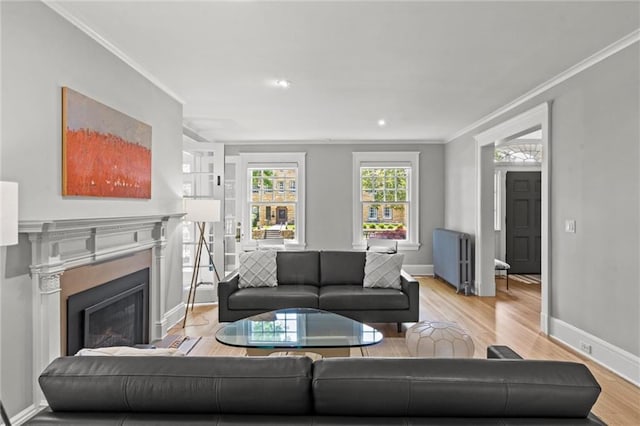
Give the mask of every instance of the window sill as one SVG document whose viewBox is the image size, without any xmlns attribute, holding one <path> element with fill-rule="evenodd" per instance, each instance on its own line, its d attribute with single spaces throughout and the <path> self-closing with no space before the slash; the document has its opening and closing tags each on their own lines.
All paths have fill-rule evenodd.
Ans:
<svg viewBox="0 0 640 426">
<path fill-rule="evenodd" d="M 302 243 L 294 242 L 289 243 L 285 242 L 284 246 L 286 251 L 290 251 L 303 250 L 306 248 L 306 243 Z M 255 241 L 248 242 L 243 244 L 242 249 L 244 251 L 253 251 L 257 250 L 257 245 Z"/>
</svg>

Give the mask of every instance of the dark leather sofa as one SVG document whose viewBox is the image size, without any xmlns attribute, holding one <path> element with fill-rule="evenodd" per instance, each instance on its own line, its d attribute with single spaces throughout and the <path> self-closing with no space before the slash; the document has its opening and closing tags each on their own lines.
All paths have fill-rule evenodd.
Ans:
<svg viewBox="0 0 640 426">
<path fill-rule="evenodd" d="M 50 407 L 32 418 L 27 425 L 195 425 L 199 424 L 230 425 L 586 425 L 604 424 L 589 411 L 600 393 L 600 387 L 586 366 L 578 363 L 553 361 L 398 358 L 331 358 L 314 361 L 306 357 L 65 357 L 53 361 L 38 379 Z M 499 348 L 488 350 L 488 357 L 510 357 L 512 351 Z"/>
<path fill-rule="evenodd" d="M 333 312 L 363 322 L 397 322 L 399 327 L 401 322 L 415 322 L 419 320 L 419 283 L 412 277 L 403 271 L 401 278 L 402 290 L 363 287 L 366 252 L 344 251 L 281 251 L 276 254 L 278 287 L 246 288 L 238 288 L 239 277 L 237 272 L 228 276 L 218 284 L 219 322 L 230 322 L 268 311 L 287 308 L 313 308 Z"/>
</svg>

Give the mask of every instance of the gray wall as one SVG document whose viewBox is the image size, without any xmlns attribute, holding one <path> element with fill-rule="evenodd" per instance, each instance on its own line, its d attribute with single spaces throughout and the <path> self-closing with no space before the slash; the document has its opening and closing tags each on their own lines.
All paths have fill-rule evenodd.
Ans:
<svg viewBox="0 0 640 426">
<path fill-rule="evenodd" d="M 128 66 L 40 2 L 1 2 L 2 58 L 2 140 L 0 162 L 0 179 L 20 182 L 20 220 L 70 219 L 88 217 L 130 216 L 175 213 L 181 210 L 181 168 L 182 106 Z M 61 196 L 61 86 L 67 86 L 151 125 L 153 133 L 152 148 L 152 198 L 148 200 L 102 199 Z M 31 281 L 27 273 L 30 257 L 30 247 L 23 235 L 20 245 L 0 249 L 0 333 L 2 340 L 0 359 L 0 395 L 12 416 L 31 405 L 32 382 L 32 306 Z M 165 288 L 169 310 L 181 302 L 181 240 L 175 220 L 169 224 L 166 258 L 168 282 L 173 284 Z"/>
<path fill-rule="evenodd" d="M 640 355 L 640 287 L 638 283 L 640 258 L 639 125 L 640 62 L 638 42 L 545 92 L 511 112 L 447 144 L 445 151 L 446 165 L 445 206 L 446 226 L 475 233 L 475 206 L 476 188 L 475 147 L 472 135 L 546 101 L 551 101 L 551 264 L 550 315 L 635 355 Z M 574 235 L 563 232 L 565 219 L 576 219 L 577 231 Z"/>
<path fill-rule="evenodd" d="M 277 145 L 226 145 L 225 155 L 233 155 L 243 152 L 306 152 L 306 236 L 308 249 L 329 249 L 352 250 L 352 152 L 391 151 L 409 151 L 420 152 L 420 237 L 421 248 L 417 251 L 406 251 L 404 263 L 408 265 L 432 265 L 432 232 L 434 228 L 444 226 L 444 146 L 439 144 L 400 144 L 392 142 L 385 144 L 323 144 Z"/>
<path fill-rule="evenodd" d="M 466 136 L 445 144 L 445 227 L 454 230 L 474 235 L 476 226 L 476 193 L 477 182 L 475 161 L 476 149 L 472 136 Z"/>
</svg>

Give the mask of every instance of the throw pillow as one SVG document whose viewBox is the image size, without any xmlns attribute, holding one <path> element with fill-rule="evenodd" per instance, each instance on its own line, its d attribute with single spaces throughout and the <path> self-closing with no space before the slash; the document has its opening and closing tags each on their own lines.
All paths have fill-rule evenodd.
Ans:
<svg viewBox="0 0 640 426">
<path fill-rule="evenodd" d="M 277 252 L 274 250 L 259 250 L 255 251 L 239 253 L 239 288 L 258 287 L 273 287 L 277 286 L 277 267 L 276 258 Z"/>
<path fill-rule="evenodd" d="M 401 289 L 401 281 L 400 277 L 404 254 L 387 254 L 372 252 L 366 252 L 365 273 L 363 284 L 364 288 L 386 288 Z"/>
</svg>

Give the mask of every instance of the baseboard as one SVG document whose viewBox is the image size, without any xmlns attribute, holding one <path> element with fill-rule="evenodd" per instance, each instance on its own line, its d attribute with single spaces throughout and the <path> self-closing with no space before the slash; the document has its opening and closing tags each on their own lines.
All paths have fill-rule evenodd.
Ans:
<svg viewBox="0 0 640 426">
<path fill-rule="evenodd" d="M 195 296 L 195 304 L 206 303 L 213 303 L 217 302 L 217 285 L 202 285 L 197 288 Z M 187 300 L 189 293 L 189 286 L 183 288 L 183 300 Z"/>
<path fill-rule="evenodd" d="M 45 407 L 38 407 L 34 404 L 31 405 L 14 416 L 10 418 L 10 421 L 13 426 L 18 426 L 23 424 L 29 420 L 33 417 Z"/>
<path fill-rule="evenodd" d="M 638 386 L 640 386 L 640 357 L 630 353 L 557 318 L 550 317 L 549 326 L 549 336 L 573 348 L 575 351 L 599 364 Z M 591 354 L 587 353 L 580 348 L 582 342 L 591 346 Z"/>
<path fill-rule="evenodd" d="M 433 276 L 433 265 L 419 264 L 417 265 L 403 265 L 403 269 L 408 273 L 412 275 L 428 275 Z"/>
<path fill-rule="evenodd" d="M 548 335 L 549 333 L 549 318 L 546 313 L 541 312 L 540 315 L 540 329 L 544 334 Z"/>
<path fill-rule="evenodd" d="M 161 336 L 165 336 L 170 328 L 177 324 L 183 318 L 186 306 L 184 302 L 180 302 L 180 303 L 170 310 L 163 315 L 161 322 Z"/>
</svg>

